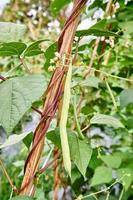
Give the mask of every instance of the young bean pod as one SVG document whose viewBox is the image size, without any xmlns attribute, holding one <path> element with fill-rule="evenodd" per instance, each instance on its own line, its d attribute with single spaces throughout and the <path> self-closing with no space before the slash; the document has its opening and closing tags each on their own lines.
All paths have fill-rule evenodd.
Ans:
<svg viewBox="0 0 133 200">
<path fill-rule="evenodd" d="M 70 92 L 71 84 L 72 68 L 72 63 L 70 63 L 66 77 L 66 79 L 64 89 L 64 93 L 63 97 L 62 108 L 60 122 L 59 127 L 60 125 L 60 132 L 61 144 L 62 148 L 63 160 L 64 166 L 66 171 L 68 172 L 69 176 L 71 176 L 71 166 L 70 151 L 68 142 L 67 131 L 66 127 L 67 125 L 68 113 L 70 101 L 71 91 Z"/>
</svg>

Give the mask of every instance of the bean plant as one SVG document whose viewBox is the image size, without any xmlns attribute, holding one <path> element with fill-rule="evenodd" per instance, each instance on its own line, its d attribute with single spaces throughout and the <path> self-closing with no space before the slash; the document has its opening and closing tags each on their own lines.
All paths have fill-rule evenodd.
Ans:
<svg viewBox="0 0 133 200">
<path fill-rule="evenodd" d="M 37 1 L 11 0 L 4 8 L 0 17 L 0 200 L 80 200 L 84 199 L 89 200 L 133 200 L 133 195 L 133 92 L 133 13 L 133 4 L 132 0 L 106 0 L 77 0 L 47 1 L 43 0 Z"/>
</svg>

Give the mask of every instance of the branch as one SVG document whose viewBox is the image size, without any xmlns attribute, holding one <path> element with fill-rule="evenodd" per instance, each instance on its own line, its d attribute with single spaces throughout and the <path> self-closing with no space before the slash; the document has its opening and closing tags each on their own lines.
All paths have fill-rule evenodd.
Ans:
<svg viewBox="0 0 133 200">
<path fill-rule="evenodd" d="M 0 160 L 0 165 L 4 174 L 8 181 L 13 191 L 17 193 L 18 192 L 16 186 L 15 187 L 8 173 L 5 168 L 3 163 L 1 159 Z"/>
<path fill-rule="evenodd" d="M 59 158 L 60 153 L 57 153 L 53 160 L 49 162 L 42 168 L 37 172 L 40 174 L 44 173 L 49 166 L 53 165 L 55 161 Z"/>
<path fill-rule="evenodd" d="M 22 193 L 25 189 L 30 183 L 32 181 L 35 179 L 36 179 L 36 177 L 40 174 L 44 173 L 47 169 L 48 168 L 52 165 L 53 165 L 55 161 L 59 158 L 59 153 L 54 159 L 46 164 L 45 167 L 42 168 L 37 171 L 36 174 L 35 174 L 31 177 L 30 178 L 26 184 L 24 185 L 23 186 L 19 191 L 19 193 Z"/>
<path fill-rule="evenodd" d="M 0 79 L 3 81 L 4 81 L 8 78 L 6 78 L 0 75 Z"/>
<path fill-rule="evenodd" d="M 26 72 L 29 74 L 31 74 L 31 72 L 25 62 L 23 57 L 19 57 L 21 63 L 24 67 Z"/>
<path fill-rule="evenodd" d="M 36 108 L 32 106 L 31 108 L 35 111 L 42 116 L 42 112 Z"/>
</svg>

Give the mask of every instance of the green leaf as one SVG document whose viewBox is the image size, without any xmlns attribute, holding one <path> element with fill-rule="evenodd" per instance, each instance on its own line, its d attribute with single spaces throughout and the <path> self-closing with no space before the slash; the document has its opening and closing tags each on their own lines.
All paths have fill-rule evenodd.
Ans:
<svg viewBox="0 0 133 200">
<path fill-rule="evenodd" d="M 58 42 L 54 43 L 48 47 L 44 53 L 45 59 L 46 59 L 44 67 L 47 69 L 50 65 L 50 60 L 54 58 L 55 57 L 55 53 L 57 50 L 57 43 Z"/>
<path fill-rule="evenodd" d="M 97 149 L 93 149 L 93 151 L 89 165 L 89 169 L 90 168 L 94 170 L 99 166 L 102 165 L 102 160 L 100 159 L 98 159 L 98 153 Z"/>
<path fill-rule="evenodd" d="M 24 136 L 23 142 L 26 146 L 28 149 L 29 149 L 33 139 L 33 132 L 30 132 L 25 138 Z"/>
<path fill-rule="evenodd" d="M 108 165 L 108 167 L 115 168 L 119 168 L 120 164 L 121 166 L 122 158 L 116 155 L 104 155 L 99 157 L 103 160 L 104 163 Z"/>
<path fill-rule="evenodd" d="M 8 147 L 12 145 L 16 144 L 20 142 L 28 135 L 30 134 L 28 133 L 24 133 L 17 135 L 18 134 L 14 134 L 10 136 L 9 137 L 4 143 L 5 144 L 0 145 L 0 149 L 3 148 Z"/>
<path fill-rule="evenodd" d="M 118 169 L 117 172 L 119 179 L 122 179 L 118 182 L 120 182 L 124 185 L 123 186 L 125 189 L 127 191 L 133 180 L 133 174 L 132 169 L 128 168 L 120 168 L 122 169 Z"/>
<path fill-rule="evenodd" d="M 81 173 L 84 177 L 85 179 L 86 170 L 89 164 L 90 158 L 91 160 L 92 150 L 86 140 L 82 140 L 77 137 L 75 133 L 69 133 L 68 136 L 69 143 L 71 155 L 71 158 L 74 162 Z"/>
<path fill-rule="evenodd" d="M 68 135 L 68 139 L 70 150 L 71 158 L 74 162 L 81 173 L 85 178 L 85 176 L 86 170 L 89 164 L 90 159 L 92 154 L 92 151 L 89 145 L 86 140 L 81 140 L 76 136 L 75 132 L 69 132 Z M 53 142 L 59 148 L 61 148 L 61 143 L 60 138 L 59 131 L 57 128 L 55 131 L 51 131 L 47 134 L 47 138 Z"/>
<path fill-rule="evenodd" d="M 88 29 L 83 30 L 79 30 L 76 32 L 76 36 L 81 37 L 90 35 L 99 36 L 103 36 L 107 37 L 111 36 L 118 37 L 120 36 L 115 33 L 107 30 L 107 24 L 110 24 L 108 23 L 110 22 L 105 19 L 99 21 Z"/>
<path fill-rule="evenodd" d="M 132 34 L 133 32 L 133 21 L 125 21 L 127 22 L 123 22 L 119 23 L 120 28 L 122 28 L 123 32 L 126 34 Z"/>
<path fill-rule="evenodd" d="M 112 177 L 112 169 L 107 167 L 102 166 L 98 166 L 100 167 L 97 167 L 94 173 L 92 180 L 91 186 L 93 186 L 106 183 L 110 183 L 111 182 L 113 178 Z"/>
<path fill-rule="evenodd" d="M 107 25 L 107 22 L 109 22 L 105 19 L 98 21 L 97 23 L 92 26 L 91 27 L 91 28 L 96 29 L 98 29 L 103 30 L 104 28 L 104 31 Z"/>
<path fill-rule="evenodd" d="M 9 22 L 0 22 L 0 42 L 9 42 L 18 41 L 23 38 L 23 37 L 26 32 L 26 26 L 24 25 L 17 24 Z"/>
<path fill-rule="evenodd" d="M 53 141 L 51 142 L 57 146 L 57 147 L 61 149 L 61 141 L 60 137 L 59 130 L 57 127 L 56 129 L 48 132 L 47 135 L 46 134 L 48 140 Z"/>
<path fill-rule="evenodd" d="M 120 103 L 121 107 L 126 107 L 129 103 L 133 103 L 133 89 L 125 89 L 127 90 L 123 90 L 120 95 Z"/>
<path fill-rule="evenodd" d="M 98 88 L 99 84 L 101 81 L 100 79 L 94 76 L 90 77 L 88 79 L 84 80 L 79 84 L 82 86 L 87 86 L 91 87 Z"/>
<path fill-rule="evenodd" d="M 72 169 L 71 180 L 71 184 L 75 184 L 74 183 L 76 180 L 81 178 L 81 174 L 77 168 L 76 167 Z"/>
<path fill-rule="evenodd" d="M 11 198 L 11 200 L 33 200 L 34 198 L 27 196 L 18 196 Z"/>
<path fill-rule="evenodd" d="M 124 128 L 124 126 L 117 118 L 107 115 L 101 114 L 97 114 L 93 116 L 90 121 L 90 124 L 103 124 L 114 127 L 115 128 Z"/>
<path fill-rule="evenodd" d="M 62 8 L 67 4 L 71 2 L 71 0 L 60 0 L 62 1 L 57 0 L 53 0 L 50 7 L 51 7 L 51 10 L 54 15 L 57 15 Z"/>
<path fill-rule="evenodd" d="M 30 45 L 28 46 L 24 53 L 24 56 L 29 57 L 37 55 L 44 53 L 43 52 L 40 47 L 39 45 L 41 45 L 39 44 L 45 41 L 49 41 L 47 40 L 39 40 L 35 42 L 34 42 Z"/>
<path fill-rule="evenodd" d="M 0 56 L 10 56 L 15 55 L 20 56 L 22 53 L 26 48 L 26 44 L 19 42 L 11 42 L 9 43 L 4 43 L 0 45 Z"/>
<path fill-rule="evenodd" d="M 7 80 L 0 84 L 0 95 L 1 93 L 0 100 L 0 123 L 5 129 L 8 133 L 11 132 L 25 113 L 31 106 L 33 102 L 38 100 L 42 95 L 44 91 L 46 86 L 46 82 L 44 76 L 40 75 L 29 75 L 27 76 L 14 78 Z"/>
<path fill-rule="evenodd" d="M 45 196 L 45 193 L 43 187 L 37 187 L 36 189 L 35 196 L 35 200 L 47 200 Z M 46 188 L 50 187 L 49 186 L 48 184 Z"/>
<path fill-rule="evenodd" d="M 119 37 L 116 33 L 109 31 L 102 30 L 98 29 L 91 28 L 84 30 L 80 30 L 76 32 L 76 36 L 79 37 L 88 36 L 89 35 L 98 36 L 102 36 L 109 37 L 110 36 Z"/>
</svg>

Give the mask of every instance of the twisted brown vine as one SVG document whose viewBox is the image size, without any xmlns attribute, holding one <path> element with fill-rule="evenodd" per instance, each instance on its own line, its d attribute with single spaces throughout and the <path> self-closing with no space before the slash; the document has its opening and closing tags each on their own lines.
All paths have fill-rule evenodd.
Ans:
<svg viewBox="0 0 133 200">
<path fill-rule="evenodd" d="M 42 116 L 40 122 L 35 131 L 34 135 L 32 148 L 25 163 L 24 174 L 23 182 L 22 182 L 20 195 L 30 195 L 28 196 L 34 195 L 35 189 L 35 183 L 33 178 L 30 177 L 35 177 L 37 170 L 38 172 L 38 167 L 42 152 L 43 151 L 45 135 L 47 131 L 51 121 L 53 118 L 58 108 L 60 99 L 63 93 L 65 77 L 66 71 L 67 73 L 66 66 L 67 65 L 69 65 L 69 57 L 71 53 L 72 45 L 75 34 L 76 29 L 79 21 L 79 16 L 81 11 L 85 4 L 86 4 L 87 0 L 75 0 L 74 2 L 74 6 L 72 12 L 70 16 L 67 20 L 60 36 L 58 42 L 58 50 L 61 57 L 65 54 L 68 55 L 68 58 L 66 59 L 65 66 L 63 66 L 61 60 L 57 62 L 57 67 L 53 74 L 53 75 L 50 81 L 47 89 L 45 93 L 45 98 L 44 107 L 42 112 Z"/>
</svg>

